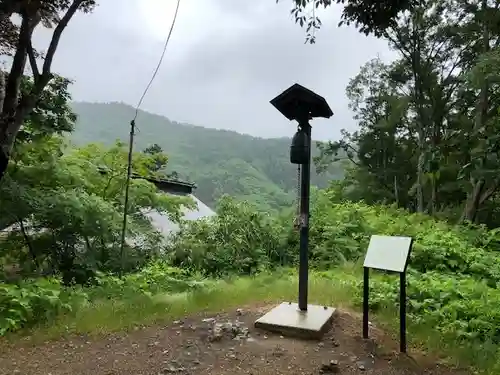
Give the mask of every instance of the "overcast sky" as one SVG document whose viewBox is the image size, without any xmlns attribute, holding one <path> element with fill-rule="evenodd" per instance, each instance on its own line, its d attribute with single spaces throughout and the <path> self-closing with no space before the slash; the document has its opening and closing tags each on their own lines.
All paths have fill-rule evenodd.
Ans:
<svg viewBox="0 0 500 375">
<path fill-rule="evenodd" d="M 335 114 L 330 120 L 314 120 L 313 125 L 313 137 L 317 139 L 337 139 L 341 128 L 354 129 L 356 125 L 347 107 L 345 86 L 362 64 L 378 55 L 384 59 L 391 59 L 391 54 L 385 42 L 359 34 L 354 28 L 337 27 L 341 8 L 335 7 L 319 14 L 325 26 L 318 32 L 316 45 L 304 44 L 305 31 L 293 22 L 290 12 L 292 0 L 281 0 L 277 5 L 275 0 L 181 0 L 177 22 L 161 69 L 143 104 L 141 109 L 167 116 L 172 120 L 210 127 L 228 129 L 263 137 L 291 136 L 296 129 L 269 104 L 269 100 L 294 83 L 299 83 L 325 97 Z M 73 20 L 63 36 L 54 63 L 54 71 L 75 80 L 72 90 L 74 100 L 103 102 L 122 101 L 132 105 L 136 104 L 156 65 L 173 17 L 176 0 L 100 0 L 100 6 L 91 15 L 80 14 Z M 35 43 L 38 49 L 45 50 L 50 33 L 42 29 L 36 36 Z"/>
</svg>

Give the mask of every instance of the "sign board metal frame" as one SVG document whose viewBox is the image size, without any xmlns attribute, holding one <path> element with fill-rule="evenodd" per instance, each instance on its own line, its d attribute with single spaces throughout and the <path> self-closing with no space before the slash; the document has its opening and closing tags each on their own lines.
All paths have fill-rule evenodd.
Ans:
<svg viewBox="0 0 500 375">
<path fill-rule="evenodd" d="M 400 277 L 400 352 L 406 353 L 407 349 L 406 338 L 406 271 L 411 250 L 413 246 L 413 238 L 407 237 L 373 235 L 370 240 L 367 252 L 365 256 L 364 265 L 363 298 L 363 338 L 367 340 L 369 329 L 369 282 L 370 268 L 375 269 L 399 273 Z"/>
</svg>

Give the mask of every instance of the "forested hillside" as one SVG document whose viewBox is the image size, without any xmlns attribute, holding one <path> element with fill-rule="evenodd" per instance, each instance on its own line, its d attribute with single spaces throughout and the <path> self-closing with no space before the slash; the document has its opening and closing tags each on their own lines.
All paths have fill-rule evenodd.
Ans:
<svg viewBox="0 0 500 375">
<path fill-rule="evenodd" d="M 206 204 L 213 207 L 218 197 L 225 193 L 238 198 L 250 200 L 263 209 L 283 207 L 292 205 L 296 194 L 297 182 L 297 167 L 289 163 L 289 149 L 291 140 L 287 138 L 271 139 L 258 138 L 225 130 L 219 130 L 178 123 L 161 116 L 141 111 L 137 120 L 138 130 L 135 144 L 136 150 L 143 150 L 155 144 L 159 145 L 168 156 L 167 172 L 176 172 L 180 179 L 186 179 L 196 183 L 198 187 L 195 194 Z M 121 103 L 84 103 L 74 102 L 72 107 L 78 117 L 74 131 L 71 136 L 74 142 L 81 145 L 91 142 L 101 142 L 105 144 L 113 144 L 117 138 L 127 142 L 129 135 L 129 124 L 134 114 L 134 108 Z M 342 178 L 342 167 L 338 164 L 329 167 L 325 174 L 318 175 L 313 171 L 312 184 L 325 188 L 330 180 Z M 314 147 L 314 156 L 319 154 Z M 291 136 L 295 128 L 290 127 Z"/>
</svg>

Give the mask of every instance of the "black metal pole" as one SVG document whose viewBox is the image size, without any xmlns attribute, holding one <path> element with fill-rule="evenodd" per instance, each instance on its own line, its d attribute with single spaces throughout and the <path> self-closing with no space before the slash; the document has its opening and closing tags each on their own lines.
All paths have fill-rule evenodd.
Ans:
<svg viewBox="0 0 500 375">
<path fill-rule="evenodd" d="M 364 267 L 364 271 L 363 292 L 363 338 L 366 339 L 368 338 L 369 320 L 369 269 L 368 267 Z"/>
<path fill-rule="evenodd" d="M 311 156 L 311 127 L 307 121 L 302 121 L 299 125 L 306 134 L 307 135 L 308 151 L 308 159 L 306 163 L 301 165 L 301 191 L 300 212 L 301 216 L 300 239 L 299 264 L 299 294 L 298 303 L 300 311 L 307 311 L 308 299 L 308 248 L 309 226 L 310 178 Z"/>
<path fill-rule="evenodd" d="M 132 120 L 130 124 L 130 132 L 129 147 L 127 167 L 127 172 L 125 186 L 125 192 L 124 203 L 122 228 L 120 248 L 120 259 L 121 265 L 119 274 L 122 276 L 124 271 L 125 261 L 124 256 L 124 250 L 126 238 L 126 231 L 128 211 L 129 191 L 132 167 L 133 149 L 134 138 L 135 132 L 135 120 Z"/>
<path fill-rule="evenodd" d="M 400 353 L 406 353 L 406 295 L 406 273 L 401 271 L 400 276 Z"/>
</svg>

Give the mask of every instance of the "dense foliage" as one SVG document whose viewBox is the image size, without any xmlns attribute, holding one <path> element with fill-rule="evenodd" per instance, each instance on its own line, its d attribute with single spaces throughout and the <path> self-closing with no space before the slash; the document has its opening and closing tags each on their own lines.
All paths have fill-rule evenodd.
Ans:
<svg viewBox="0 0 500 375">
<path fill-rule="evenodd" d="M 139 272 L 127 275 L 122 278 L 98 273 L 94 286 L 85 289 L 64 287 L 57 278 L 53 278 L 33 280 L 25 280 L 18 283 L 0 284 L 0 336 L 13 331 L 49 321 L 62 314 L 70 314 L 96 300 L 109 299 L 149 298 L 160 292 L 177 293 L 196 290 L 210 285 L 208 282 L 189 275 L 182 271 L 160 262 L 143 268 Z"/>
<path fill-rule="evenodd" d="M 12 161 L 0 186 L 0 225 L 2 245 L 0 255 L 3 264 L 14 267 L 12 271 L 13 276 L 62 274 L 64 284 L 89 282 L 97 271 L 124 271 L 136 269 L 144 264 L 158 251 L 162 238 L 153 228 L 145 213 L 152 210 L 165 213 L 175 222 L 180 218 L 180 207 L 193 205 L 187 198 L 169 196 L 159 193 L 155 185 L 143 179 L 133 179 L 130 186 L 127 244 L 124 253 L 120 254 L 120 235 L 122 226 L 123 194 L 127 165 L 127 147 L 120 143 L 107 147 L 93 143 L 77 149 L 66 144 L 61 134 L 72 129 L 75 116 L 68 104 L 67 83 L 62 84 L 56 88 L 50 86 L 42 93 L 52 105 L 41 107 L 31 115 L 25 123 L 12 153 Z M 166 156 L 161 154 L 135 153 L 133 160 L 133 171 L 143 176 L 154 175 L 158 163 L 166 163 Z M 58 126 L 47 127 L 48 121 Z"/>
<path fill-rule="evenodd" d="M 345 198 L 373 203 L 393 203 L 416 212 L 424 212 L 454 221 L 469 221 L 487 224 L 492 227 L 498 226 L 497 200 L 499 157 L 498 127 L 500 120 L 498 87 L 498 44 L 500 33 L 500 11 L 498 1 L 427 1 L 422 3 L 411 13 L 400 15 L 398 24 L 385 29 L 384 36 L 398 55 L 395 61 L 387 63 L 377 59 L 368 62 L 351 81 L 346 91 L 360 128 L 357 132 L 345 133 L 344 139 L 324 147 L 320 165 L 338 159 L 337 151 L 342 150 L 348 157 L 352 166 L 339 188 Z"/>
</svg>

